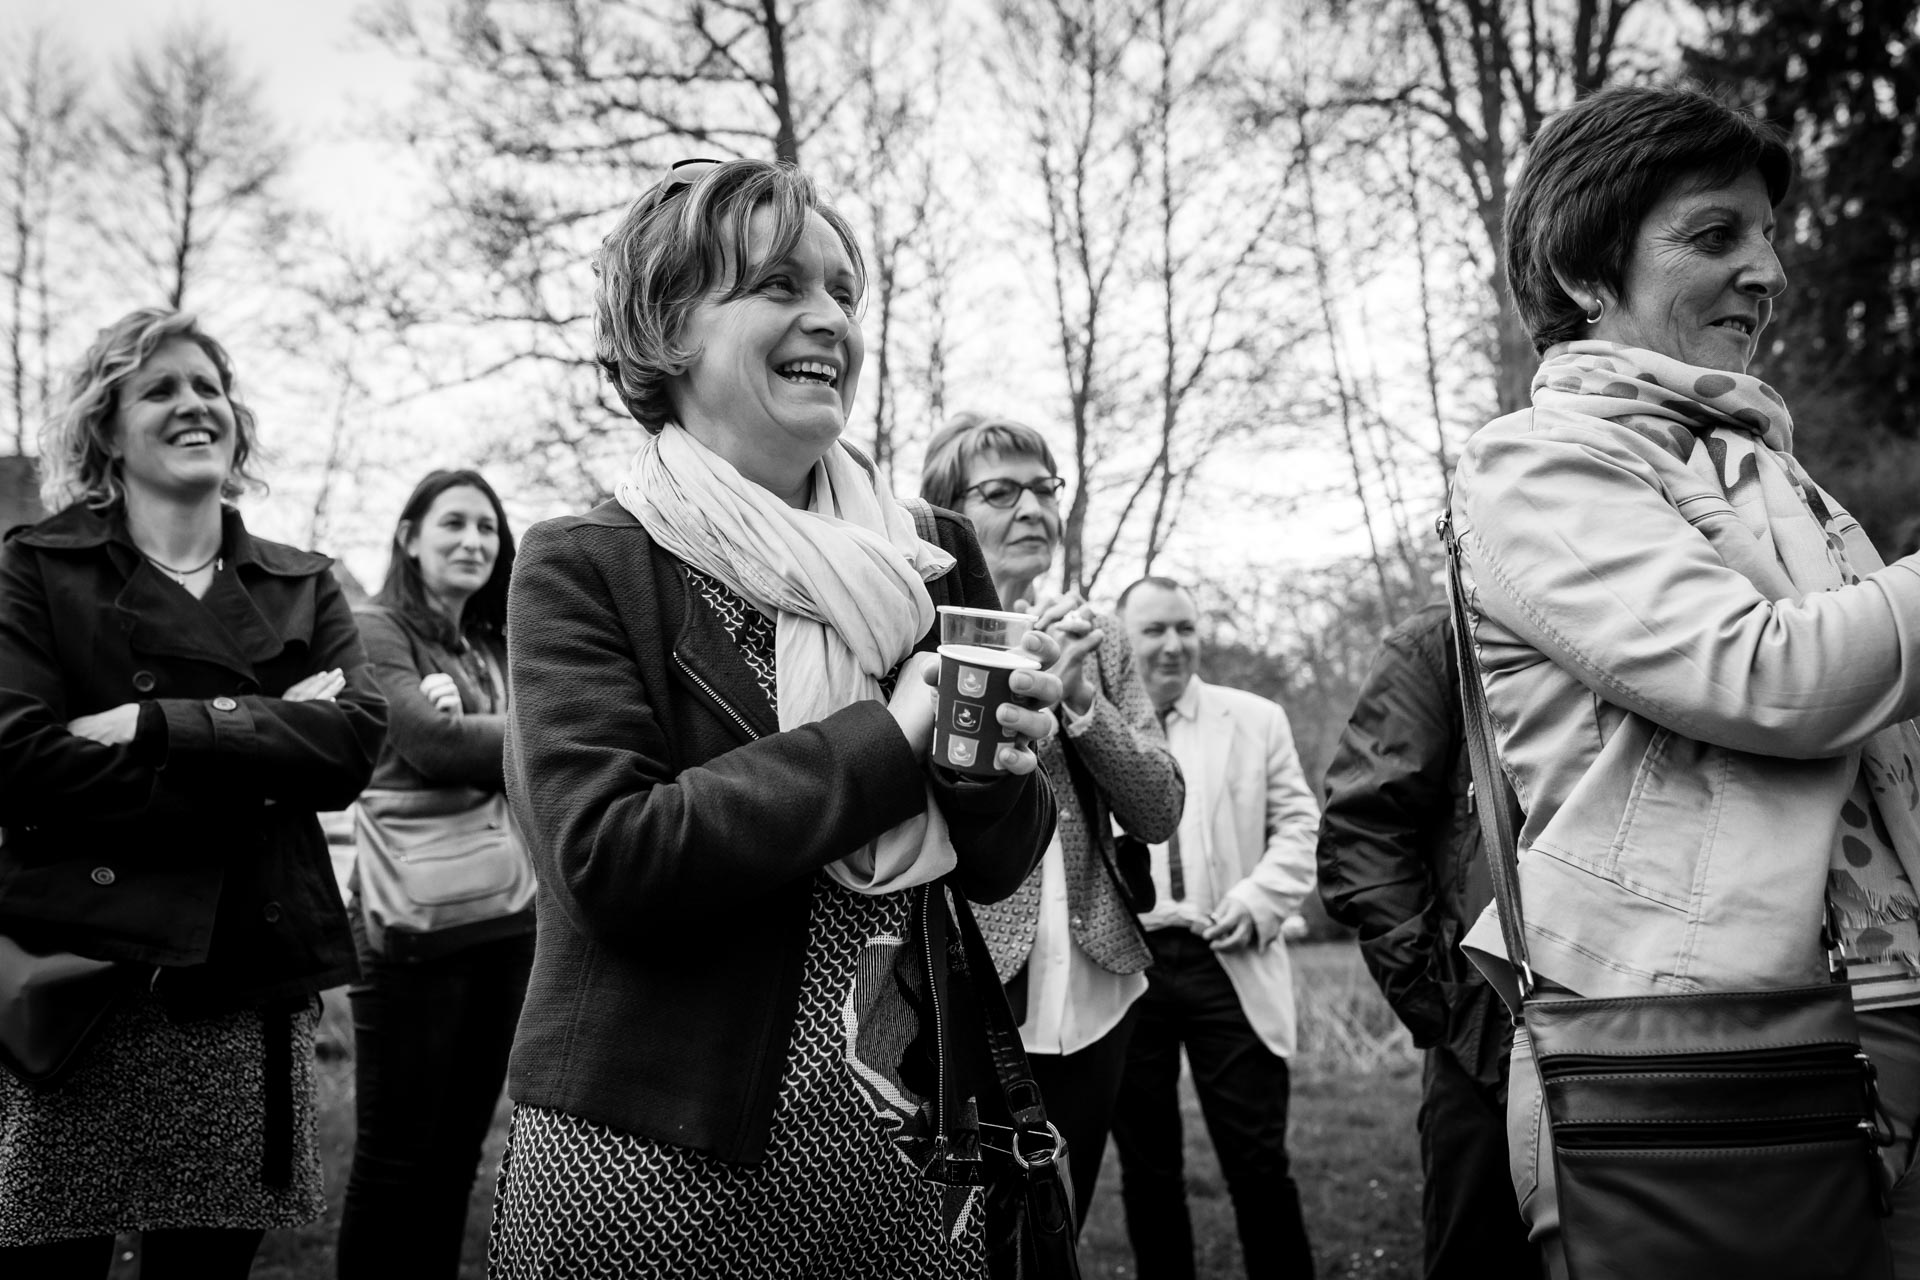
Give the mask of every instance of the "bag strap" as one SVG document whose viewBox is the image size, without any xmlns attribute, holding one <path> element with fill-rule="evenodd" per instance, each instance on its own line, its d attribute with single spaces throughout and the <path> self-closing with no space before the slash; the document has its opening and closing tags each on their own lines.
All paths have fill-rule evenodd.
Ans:
<svg viewBox="0 0 1920 1280">
<path fill-rule="evenodd" d="M 937 524 L 932 505 L 925 499 L 916 495 L 897 498 L 898 503 L 910 513 L 914 521 L 917 534 L 922 541 L 939 546 Z"/>
<path fill-rule="evenodd" d="M 1049 1166 L 1058 1158 L 1063 1143 L 1057 1130 L 1049 1123 L 1039 1087 L 1034 1080 L 1024 1047 L 980 928 L 963 894 L 954 888 L 949 894 L 968 972 L 974 976 L 974 997 L 980 1010 L 987 1047 L 999 1090 L 1012 1124 L 1010 1147 L 1015 1163 L 1028 1173 Z M 1044 1140 L 1040 1148 L 1030 1151 L 1021 1146 L 1022 1136 Z"/>
<path fill-rule="evenodd" d="M 1436 524 L 1446 550 L 1451 617 L 1466 742 L 1473 778 L 1468 801 L 1479 817 L 1487 861 L 1508 960 L 1518 976 L 1519 997 L 1523 1000 L 1532 993 L 1535 982 L 1525 941 L 1517 867 L 1516 840 L 1510 808 L 1506 802 L 1506 784 L 1498 763 L 1495 729 L 1480 678 L 1462 579 L 1460 545 L 1452 522 L 1451 503 Z"/>
</svg>

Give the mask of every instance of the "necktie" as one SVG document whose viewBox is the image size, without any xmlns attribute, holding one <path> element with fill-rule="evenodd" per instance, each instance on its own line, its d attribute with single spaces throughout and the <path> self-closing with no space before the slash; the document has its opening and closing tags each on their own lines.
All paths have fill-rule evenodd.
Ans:
<svg viewBox="0 0 1920 1280">
<path fill-rule="evenodd" d="M 1169 837 L 1167 848 L 1167 860 L 1170 896 L 1176 901 L 1185 899 L 1184 871 L 1182 864 L 1180 837 L 1177 828 Z M 1164 733 L 1170 708 L 1156 712 Z"/>
</svg>

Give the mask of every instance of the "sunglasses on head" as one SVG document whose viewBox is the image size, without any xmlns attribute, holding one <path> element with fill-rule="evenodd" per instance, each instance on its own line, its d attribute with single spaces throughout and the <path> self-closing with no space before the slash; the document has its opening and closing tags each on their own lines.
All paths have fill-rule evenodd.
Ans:
<svg viewBox="0 0 1920 1280">
<path fill-rule="evenodd" d="M 1008 478 L 994 478 L 968 486 L 961 491 L 962 500 L 969 493 L 978 493 L 982 500 L 992 507 L 1006 509 L 1016 505 L 1022 492 L 1030 492 L 1043 503 L 1053 505 L 1066 485 L 1065 478 L 1051 474 L 1023 484 Z"/>
<path fill-rule="evenodd" d="M 663 203 L 681 194 L 709 172 L 725 162 L 707 158 L 690 158 L 675 162 L 660 185 L 655 200 L 656 205 Z"/>
</svg>

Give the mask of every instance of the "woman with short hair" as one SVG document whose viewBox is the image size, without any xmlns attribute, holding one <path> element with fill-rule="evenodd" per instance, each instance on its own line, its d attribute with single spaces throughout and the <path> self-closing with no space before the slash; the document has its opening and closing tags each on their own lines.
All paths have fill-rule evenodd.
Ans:
<svg viewBox="0 0 1920 1280">
<path fill-rule="evenodd" d="M 1138 842 L 1164 842 L 1179 824 L 1185 787 L 1133 660 L 1128 634 L 1117 618 L 1093 611 L 1079 594 L 1044 589 L 1060 539 L 1059 497 L 1064 485 L 1045 437 L 1025 423 L 961 412 L 930 440 L 922 472 L 921 497 L 967 516 L 977 533 L 1002 609 L 1030 611 L 1060 645 L 1064 732 L 1039 748 L 1040 762 L 1058 801 L 1060 820 L 1043 861 L 1012 896 L 977 912 L 1050 1116 L 1068 1142 L 1077 1224 L 1084 1224 L 1102 1164 L 1133 1025 L 1132 1007 L 1144 992 L 1152 956 L 1121 877 L 1114 821 Z"/>
<path fill-rule="evenodd" d="M 353 946 L 316 810 L 344 809 L 366 784 L 381 744 L 386 710 L 367 669 L 356 626 L 326 557 L 252 537 L 232 503 L 251 482 L 254 416 L 237 397 L 228 353 L 187 314 L 142 309 L 103 330 L 77 366 L 42 439 L 48 519 L 8 535 L 0 562 L 0 932 L 26 948 L 122 962 L 130 985 L 60 1080 L 35 1085 L 0 1071 L 0 1275 L 105 1277 L 116 1231 L 141 1231 L 143 1277 L 245 1277 L 264 1231 L 314 1221 L 325 1207 L 315 1129 L 314 1045 L 321 991 L 355 976 Z"/>
<path fill-rule="evenodd" d="M 1920 1275 L 1920 1181 L 1909 1176 L 1920 1096 L 1920 799 L 1912 781 L 1920 756 L 1920 555 L 1885 565 L 1856 523 L 1792 457 L 1794 421 L 1778 393 L 1747 371 L 1786 280 L 1772 243 L 1791 160 L 1774 129 L 1694 88 L 1646 87 L 1603 89 L 1545 123 L 1532 145 L 1506 213 L 1507 264 L 1516 302 L 1542 354 L 1530 409 L 1496 420 L 1472 437 L 1458 469 L 1454 508 L 1469 589 L 1474 644 L 1503 759 L 1526 815 L 1518 861 L 1528 949 L 1542 988 L 1594 998 L 1794 986 L 1827 979 L 1823 926 L 1832 918 L 1896 1140 L 1882 1155 L 1896 1186 L 1888 1230 L 1901 1275 Z M 1514 1048 L 1509 1127 L 1516 1192 L 1555 1275 L 1564 1272 L 1550 1150 L 1530 1044 L 1522 1031 Z M 1490 911 L 1465 943 L 1496 958 L 1505 955 Z"/>
<path fill-rule="evenodd" d="M 601 367 L 647 434 L 613 502 L 527 532 L 510 600 L 508 788 L 539 872 L 537 955 L 508 1073 L 515 1108 L 492 1227 L 492 1275 L 605 1274 L 640 1277 L 975 1277 L 983 1259 L 973 1196 L 941 1194 L 908 1153 L 923 1099 L 953 1062 L 933 1052 L 935 1009 L 906 966 L 923 934 L 906 891 L 943 877 L 978 902 L 1004 897 L 1024 880 L 1051 833 L 1054 809 L 1031 746 L 1052 731 L 1060 681 L 1043 670 L 1014 672 L 997 778 L 970 781 L 930 763 L 936 604 L 996 604 L 976 540 L 958 517 L 932 515 L 928 541 L 862 457 L 841 442 L 861 366 L 862 263 L 849 227 L 792 167 L 739 159 L 683 165 L 634 203 L 598 253 L 595 310 Z M 1043 665 L 1058 651 L 1040 635 L 1026 642 Z"/>
</svg>

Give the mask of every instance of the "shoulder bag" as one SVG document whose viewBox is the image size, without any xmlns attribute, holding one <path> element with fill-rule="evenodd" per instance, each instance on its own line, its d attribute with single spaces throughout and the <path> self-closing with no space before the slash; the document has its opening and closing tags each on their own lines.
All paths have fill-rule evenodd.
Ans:
<svg viewBox="0 0 1920 1280">
<path fill-rule="evenodd" d="M 354 807 L 358 886 L 369 942 L 375 950 L 394 958 L 426 958 L 509 931 L 503 923 L 527 908 L 535 893 L 533 868 L 503 794 L 464 787 L 409 789 L 368 789 Z"/>
<path fill-rule="evenodd" d="M 921 932 L 938 1075 L 934 1091 L 932 1157 L 922 1176 L 948 1186 L 977 1187 L 983 1191 L 983 1229 L 987 1280 L 1081 1280 L 1065 1141 L 1051 1124 L 984 939 L 964 895 L 942 882 L 916 888 L 915 918 Z M 960 1079 L 980 1081 L 974 1107 L 966 1105 Z"/>
<path fill-rule="evenodd" d="M 1515 1022 L 1530 1035 L 1549 1126 L 1563 1248 L 1570 1280 L 1643 1280 L 1647 1277 L 1686 1277 L 1690 1280 L 1886 1280 L 1893 1271 L 1879 1217 L 1889 1212 L 1874 1069 L 1859 1044 L 1851 996 L 1828 931 L 1833 981 L 1795 988 L 1595 999 L 1541 999 L 1525 943 L 1513 828 L 1494 744 L 1497 740 L 1480 681 L 1460 570 L 1460 551 L 1448 517 L 1442 517 L 1467 741 L 1502 933 L 1519 991 Z"/>
</svg>

